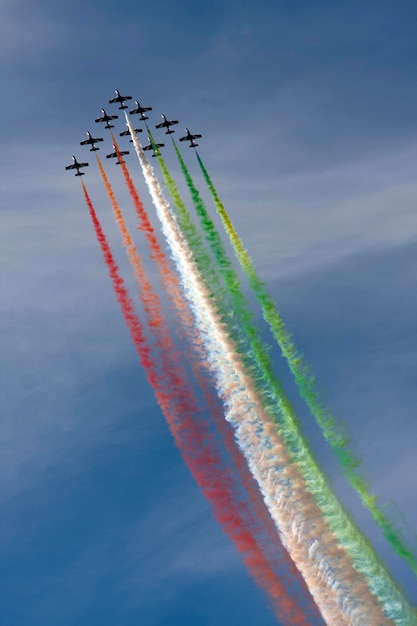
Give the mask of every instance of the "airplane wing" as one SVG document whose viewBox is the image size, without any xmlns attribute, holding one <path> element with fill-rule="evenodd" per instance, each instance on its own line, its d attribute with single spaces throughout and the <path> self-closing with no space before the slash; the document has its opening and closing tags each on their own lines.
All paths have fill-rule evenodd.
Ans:
<svg viewBox="0 0 417 626">
<path fill-rule="evenodd" d="M 95 122 L 106 122 L 113 119 L 117 119 L 119 117 L 116 115 L 110 115 L 106 114 L 104 115 L 99 117 L 95 119 Z"/>
<path fill-rule="evenodd" d="M 130 134 L 130 130 L 128 129 L 119 133 L 120 136 L 129 136 Z M 142 129 L 134 129 L 134 132 L 137 133 L 142 132 Z"/>
<path fill-rule="evenodd" d="M 71 164 L 65 167 L 66 170 L 78 169 L 84 167 L 89 166 L 89 164 L 87 163 L 78 163 Z"/>
<path fill-rule="evenodd" d="M 103 141 L 103 138 L 90 138 L 85 140 L 84 140 L 80 142 L 80 145 L 87 145 L 93 143 L 95 143 Z"/>
<path fill-rule="evenodd" d="M 118 92 L 117 91 L 117 96 L 110 99 L 109 102 L 109 103 L 113 103 L 122 102 L 126 100 L 130 100 L 133 98 L 130 96 L 123 96 Z"/>
<path fill-rule="evenodd" d="M 167 122 L 162 122 L 155 125 L 155 128 L 162 128 L 169 125 Z"/>
</svg>

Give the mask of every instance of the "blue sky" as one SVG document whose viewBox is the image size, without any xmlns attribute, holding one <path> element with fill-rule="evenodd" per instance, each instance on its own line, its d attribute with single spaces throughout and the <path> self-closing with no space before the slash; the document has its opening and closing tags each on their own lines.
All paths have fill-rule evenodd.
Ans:
<svg viewBox="0 0 417 626">
<path fill-rule="evenodd" d="M 238 229 L 337 415 L 345 418 L 376 492 L 405 516 L 411 533 L 417 533 L 416 472 L 416 239 L 416 29 L 417 5 L 411 0 L 286 2 L 256 1 L 116 2 L 0 0 L 1 60 L 3 81 L 1 170 L 2 204 L 0 240 L 2 298 L 0 303 L 2 424 L 1 431 L 1 622 L 10 626 L 99 625 L 270 626 L 277 623 L 234 551 L 211 517 L 210 510 L 182 463 L 140 367 L 106 275 L 77 180 L 63 170 L 73 153 L 89 160 L 79 144 L 86 130 L 98 131 L 93 122 L 116 88 L 154 107 L 153 124 L 163 112 L 203 135 L 200 152 Z M 415 580 L 380 535 L 341 476 L 333 458 L 299 402 L 301 422 L 330 479 L 411 600 L 417 601 Z M 91 160 L 86 182 L 123 270 L 128 270 L 97 172 Z M 107 169 L 134 226 L 134 218 L 118 172 L 112 163 Z M 276 350 L 276 365 L 296 403 L 296 393 Z M 188 165 L 199 180 L 192 154 L 185 153 Z M 166 149 L 167 163 L 177 172 L 173 153 Z M 138 189 L 145 191 L 137 171 Z"/>
</svg>

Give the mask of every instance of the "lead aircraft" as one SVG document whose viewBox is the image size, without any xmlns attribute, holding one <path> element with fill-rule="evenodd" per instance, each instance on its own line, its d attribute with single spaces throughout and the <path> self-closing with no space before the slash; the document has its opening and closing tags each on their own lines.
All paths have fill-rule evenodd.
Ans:
<svg viewBox="0 0 417 626">
<path fill-rule="evenodd" d="M 133 98 L 130 96 L 122 96 L 119 91 L 120 90 L 115 89 L 116 97 L 111 98 L 108 103 L 120 103 L 119 109 L 127 109 L 128 107 L 123 103 L 127 100 L 131 100 Z"/>
</svg>

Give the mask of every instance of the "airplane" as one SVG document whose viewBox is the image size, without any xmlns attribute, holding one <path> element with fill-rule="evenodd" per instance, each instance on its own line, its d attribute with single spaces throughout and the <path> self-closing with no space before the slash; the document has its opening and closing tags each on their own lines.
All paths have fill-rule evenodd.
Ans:
<svg viewBox="0 0 417 626">
<path fill-rule="evenodd" d="M 84 172 L 80 172 L 80 171 L 81 170 L 79 169 L 90 165 L 87 163 L 82 163 L 78 162 L 75 156 L 72 156 L 73 162 L 73 163 L 65 167 L 66 170 L 71 170 L 76 168 L 77 172 L 74 176 L 80 176 L 84 175 Z"/>
<path fill-rule="evenodd" d="M 140 101 L 135 100 L 136 108 L 130 111 L 130 114 L 140 114 L 140 119 L 143 120 L 149 119 L 149 117 L 143 114 L 146 112 L 152 110 L 152 107 L 142 107 L 139 102 Z"/>
<path fill-rule="evenodd" d="M 114 125 L 109 124 L 110 119 L 111 120 L 116 119 L 119 117 L 116 115 L 108 115 L 104 109 L 102 109 L 102 116 L 95 119 L 95 122 L 106 122 L 105 128 L 114 128 Z"/>
<path fill-rule="evenodd" d="M 165 135 L 166 134 L 171 134 L 175 132 L 169 127 L 175 124 L 179 124 L 177 120 L 167 120 L 166 116 L 162 113 L 163 122 L 160 123 L 155 126 L 155 128 L 167 128 Z"/>
<path fill-rule="evenodd" d="M 159 153 L 159 149 L 160 147 L 164 147 L 165 144 L 161 143 L 156 143 L 152 144 L 152 142 L 149 136 L 148 137 L 149 141 L 149 145 L 143 146 L 143 150 L 147 151 L 149 150 L 153 150 L 153 152 L 152 156 L 155 157 L 160 155 Z"/>
<path fill-rule="evenodd" d="M 198 145 L 195 141 L 195 139 L 200 138 L 203 136 L 200 134 L 191 134 L 188 128 L 185 128 L 187 134 L 183 137 L 179 138 L 179 141 L 190 141 L 189 147 L 197 147 Z"/>
<path fill-rule="evenodd" d="M 117 96 L 109 100 L 109 103 L 120 103 L 119 109 L 127 109 L 128 107 L 123 103 L 127 100 L 131 100 L 133 98 L 130 96 L 122 96 L 118 90 L 116 88 L 115 92 Z"/>
<path fill-rule="evenodd" d="M 91 145 L 90 151 L 95 151 L 99 150 L 99 148 L 95 146 L 95 143 L 103 141 L 103 138 L 93 138 L 90 132 L 88 130 L 87 133 L 88 139 L 84 140 L 80 142 L 80 145 Z"/>
<path fill-rule="evenodd" d="M 115 146 L 113 144 L 113 147 L 115 151 L 106 155 L 106 158 L 118 158 L 118 154 L 117 154 Z M 129 154 L 129 151 L 123 151 L 119 150 L 119 154 L 123 156 L 124 155 Z M 117 159 L 116 164 L 120 164 L 120 161 L 118 160 Z"/>
<path fill-rule="evenodd" d="M 131 134 L 129 129 L 126 130 L 119 133 L 119 136 L 130 136 Z M 142 129 L 140 128 L 138 129 L 134 129 L 134 132 L 137 133 L 142 132 Z M 133 143 L 133 141 L 132 139 L 128 140 Z"/>
</svg>

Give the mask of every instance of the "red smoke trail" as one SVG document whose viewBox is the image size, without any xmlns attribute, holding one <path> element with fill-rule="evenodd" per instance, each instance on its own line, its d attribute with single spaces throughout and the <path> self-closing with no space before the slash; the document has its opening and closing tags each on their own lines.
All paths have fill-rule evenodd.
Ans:
<svg viewBox="0 0 417 626">
<path fill-rule="evenodd" d="M 243 553 L 245 563 L 259 586 L 265 590 L 273 600 L 273 605 L 278 616 L 285 621 L 284 611 L 291 615 L 291 624 L 305 624 L 305 616 L 296 606 L 259 547 L 251 529 L 261 521 L 264 530 L 269 536 L 278 554 L 274 559 L 279 562 L 281 571 L 284 562 L 290 571 L 291 582 L 298 583 L 297 595 L 312 618 L 319 619 L 319 614 L 305 584 L 281 543 L 276 530 L 253 478 L 247 467 L 246 463 L 235 442 L 232 430 L 224 419 L 224 415 L 216 400 L 217 398 L 199 366 L 205 362 L 205 355 L 200 345 L 200 339 L 196 333 L 193 320 L 181 292 L 178 278 L 171 267 L 165 253 L 160 246 L 116 142 L 113 136 L 114 143 L 126 182 L 151 250 L 165 286 L 175 305 L 179 302 L 181 306 L 176 309 L 183 325 L 187 330 L 187 334 L 192 337 L 192 346 L 197 359 L 190 359 L 194 375 L 203 394 L 211 415 L 222 437 L 227 450 L 237 470 L 255 514 L 247 510 L 247 503 L 240 502 L 235 484 L 223 485 L 223 492 L 226 488 L 228 501 L 224 514 L 220 510 L 216 516 L 226 534 L 234 541 L 239 552 Z M 141 292 L 152 290 L 150 283 L 144 284 L 140 277 L 141 273 L 137 267 L 139 256 L 133 249 L 134 244 L 122 231 L 127 227 L 119 222 L 123 217 L 100 162 L 98 161 L 106 188 L 112 203 L 130 258 L 136 253 L 135 274 L 139 281 Z M 231 499 L 237 509 L 235 514 L 241 529 L 233 540 L 233 529 L 225 527 L 224 519 L 229 519 Z M 163 322 L 155 333 L 163 331 L 162 347 L 168 352 L 175 353 L 175 347 L 169 336 L 168 326 Z M 179 392 L 181 373 L 173 367 L 171 383 Z M 160 306 L 153 313 L 160 320 L 164 320 L 163 312 Z M 207 432 L 203 439 L 206 443 L 211 435 Z M 206 495 L 216 511 L 216 507 L 211 498 Z M 236 536 L 241 536 L 237 544 Z M 186 401 L 183 393 L 181 398 Z M 219 497 L 226 497 L 220 493 Z"/>
<path fill-rule="evenodd" d="M 154 362 L 149 355 L 149 350 L 142 326 L 136 314 L 128 293 L 85 186 L 82 181 L 83 190 L 97 237 L 124 317 L 149 382 L 153 388 L 157 400 L 169 425 L 178 447 L 195 480 L 212 506 L 215 517 L 243 557 L 245 563 L 257 583 L 275 600 L 279 599 L 279 603 L 274 602 L 274 607 L 278 617 L 283 624 L 305 626 L 309 626 L 303 615 L 273 572 L 252 535 L 245 525 L 233 503 L 233 498 L 230 487 L 230 478 L 213 446 L 210 433 L 199 430 L 194 422 L 192 412 L 197 407 L 192 407 L 192 399 L 189 393 L 189 406 L 183 399 L 180 410 L 175 410 L 176 393 L 162 393 L 163 381 Z"/>
<path fill-rule="evenodd" d="M 155 337 L 159 342 L 158 347 L 163 351 L 166 344 L 167 351 L 171 353 L 175 350 L 175 346 L 171 342 L 171 338 L 162 308 L 158 295 L 154 292 L 138 251 L 131 235 L 128 229 L 124 218 L 100 159 L 96 156 L 101 175 L 112 207 L 115 219 L 120 231 L 133 273 L 137 281 L 139 289 L 139 296 L 145 311 L 147 323 Z M 154 330 L 158 327 L 158 333 Z"/>
<path fill-rule="evenodd" d="M 153 361 L 150 356 L 150 350 L 145 338 L 142 325 L 135 312 L 133 303 L 129 297 L 128 293 L 103 231 L 84 183 L 85 182 L 81 181 L 84 193 L 99 244 L 103 253 L 104 259 L 109 271 L 115 293 L 121 307 L 124 318 L 129 329 L 135 346 L 143 366 L 151 375 L 149 382 L 153 386 L 157 384 L 156 374 L 153 373 L 155 366 Z"/>
<path fill-rule="evenodd" d="M 147 241 L 150 249 L 150 256 L 155 263 L 165 286 L 177 311 L 182 311 L 189 326 L 193 326 L 193 319 L 187 305 L 185 304 L 180 285 L 180 281 L 168 258 L 160 244 L 141 200 L 122 156 L 115 138 L 112 133 L 112 138 L 127 186 L 135 207 L 136 213 L 140 224 L 139 229 L 144 232 Z"/>
</svg>

